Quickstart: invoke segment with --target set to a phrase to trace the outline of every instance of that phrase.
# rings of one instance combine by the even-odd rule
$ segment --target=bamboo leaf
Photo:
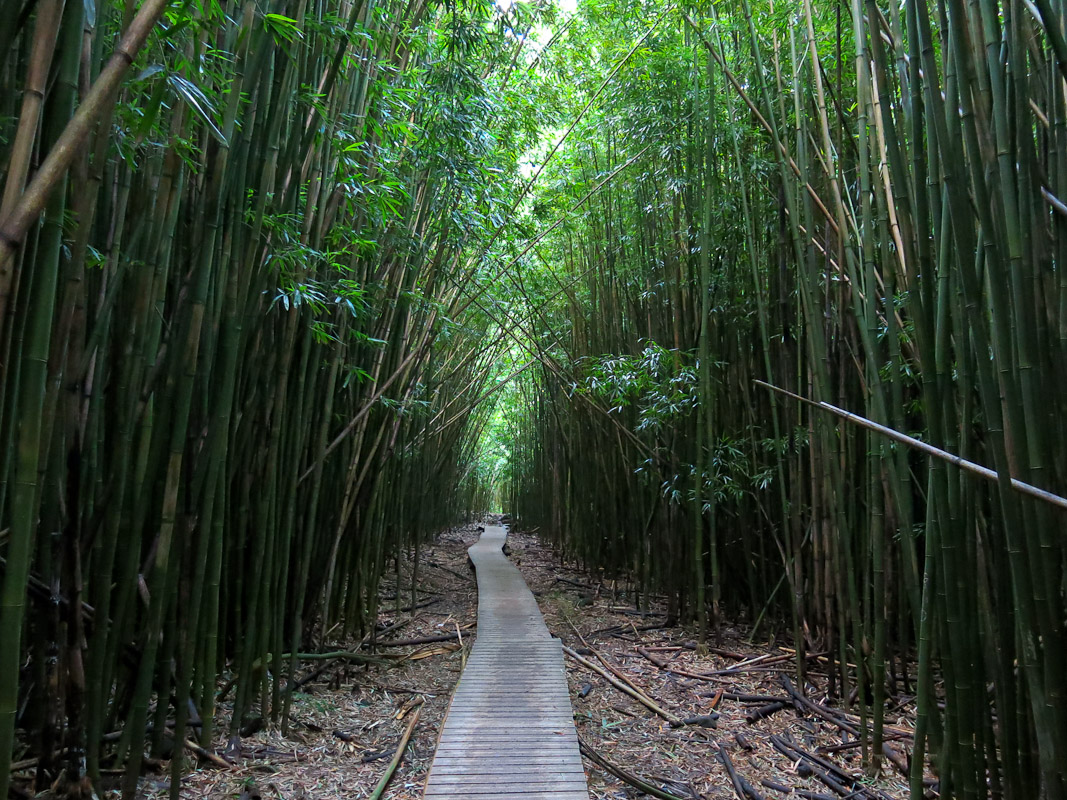
[[[210,102],[200,88],[187,79],[171,72],[167,77],[167,83],[187,104],[194,112],[207,126],[212,135],[224,146],[228,146],[228,142],[224,134],[215,122],[213,109]]]

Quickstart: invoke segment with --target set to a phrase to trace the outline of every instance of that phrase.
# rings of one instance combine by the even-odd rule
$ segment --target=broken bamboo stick
[[[418,722],[421,714],[422,703],[420,702],[407,727],[385,772],[373,791],[367,800],[380,800],[403,756],[414,729]]]
[[[565,645],[561,648],[566,655],[586,667],[601,675],[616,688],[625,693],[645,706],[668,722],[673,727],[680,727],[684,724],[681,719],[667,711],[642,693],[635,690],[598,665],[586,659],[570,648]]]
[[[606,771],[643,793],[665,800],[683,800],[683,798],[661,789],[628,772],[621,767],[613,763],[593,750],[579,737],[579,746],[581,753]]]

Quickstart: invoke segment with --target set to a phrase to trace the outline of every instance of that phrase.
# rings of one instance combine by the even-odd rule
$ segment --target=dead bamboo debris
[[[379,800],[382,796],[398,767],[421,715],[421,700],[419,705],[415,710],[389,764],[374,790],[369,796],[369,800]]]
[[[654,701],[627,679],[623,679],[613,675],[601,667],[589,661],[567,646],[563,646],[563,653],[583,666],[601,675],[613,686],[636,700],[664,719],[673,726],[680,727],[683,723],[681,719],[667,711]]]
[[[289,732],[285,735],[258,716],[259,726],[245,725],[228,751],[216,735],[214,747],[192,750],[202,767],[183,778],[182,796],[234,796],[252,774],[270,774],[271,796],[313,799],[321,794],[372,796],[376,787],[385,787],[380,795],[401,800],[416,800],[421,779],[433,754],[438,729],[447,709],[448,699],[458,677],[461,658],[456,628],[467,638],[474,629],[476,606],[472,594],[445,578],[438,605],[447,614],[444,620],[415,608],[410,616],[394,618],[391,609],[383,609],[376,636],[406,628],[411,632],[405,640],[394,640],[409,651],[393,654],[377,653],[373,662],[366,661],[370,635],[353,643],[322,641],[322,652],[298,654],[311,670],[294,682]],[[434,561],[461,565],[467,547],[477,535],[472,530],[468,536],[455,531],[437,538]],[[145,783],[145,800],[162,800],[167,783],[150,778]],[[221,731],[225,731],[233,701],[224,698],[218,710]],[[422,580],[437,582],[439,570],[424,563]],[[149,770],[166,771],[166,761],[149,761]],[[381,593],[388,594],[391,587],[386,582]],[[407,576],[401,576],[406,592]]]
[[[797,654],[791,647],[756,647],[742,643],[740,632],[730,633],[721,644],[700,648],[678,628],[636,632],[625,620],[628,607],[615,601],[610,591],[602,591],[596,602],[578,605],[571,600],[584,587],[552,592],[543,589],[555,584],[557,561],[538,543],[514,533],[509,537],[531,589],[541,589],[540,604],[551,629],[565,640],[575,713],[594,788],[602,781],[618,780],[635,788],[652,784],[648,776],[667,776],[657,789],[693,785],[696,797],[719,796],[726,785],[742,800],[772,800],[780,794],[817,800],[847,797],[883,800],[906,797],[907,752],[910,747],[913,698],[892,698],[886,707],[895,708],[895,724],[885,726],[884,754],[894,769],[873,778],[860,770],[859,751],[864,746],[858,719],[826,697],[828,660],[823,651],[813,648],[803,656],[807,667],[805,692],[801,693],[789,675]],[[936,778],[929,774],[925,782],[928,790],[936,790]],[[626,640],[611,633],[625,628],[631,634]],[[627,774],[621,775],[601,763],[606,760]],[[579,575],[572,583],[595,584]],[[705,727],[714,718],[715,731]]]
[[[581,754],[600,767],[641,792],[665,800],[686,800],[678,796],[656,786],[626,770],[594,750],[579,737],[579,746]]]

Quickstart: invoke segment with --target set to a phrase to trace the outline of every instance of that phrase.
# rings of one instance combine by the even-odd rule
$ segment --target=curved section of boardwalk
[[[588,792],[574,725],[560,643],[550,635],[533,596],[518,571],[501,553],[506,533],[501,526],[488,527],[469,553],[476,568],[479,592],[478,635],[449,709],[427,780],[425,799],[454,798],[470,800],[588,800]]]

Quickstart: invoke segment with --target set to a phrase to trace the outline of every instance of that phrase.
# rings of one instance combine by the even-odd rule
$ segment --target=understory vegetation
[[[11,763],[35,758],[35,789],[87,795],[118,769],[124,798],[136,796],[143,757],[191,737],[207,749],[256,711],[284,730],[299,657],[333,638],[364,635],[377,619],[380,580],[396,553],[411,552],[413,606],[420,543],[474,511],[498,507],[589,566],[631,583],[637,599],[666,594],[672,615],[712,641],[727,619],[791,632],[800,682],[811,654],[832,659],[830,693],[860,716],[867,770],[882,766],[887,690],[917,697],[911,794],[924,797],[923,764],[933,763],[941,797],[1067,798],[1067,399],[1067,30],[1059,1],[724,0],[679,5],[661,0],[583,0],[571,11],[547,3],[476,0],[0,0],[0,662],[0,799],[12,788]],[[220,683],[235,700],[225,733],[213,723]]]

